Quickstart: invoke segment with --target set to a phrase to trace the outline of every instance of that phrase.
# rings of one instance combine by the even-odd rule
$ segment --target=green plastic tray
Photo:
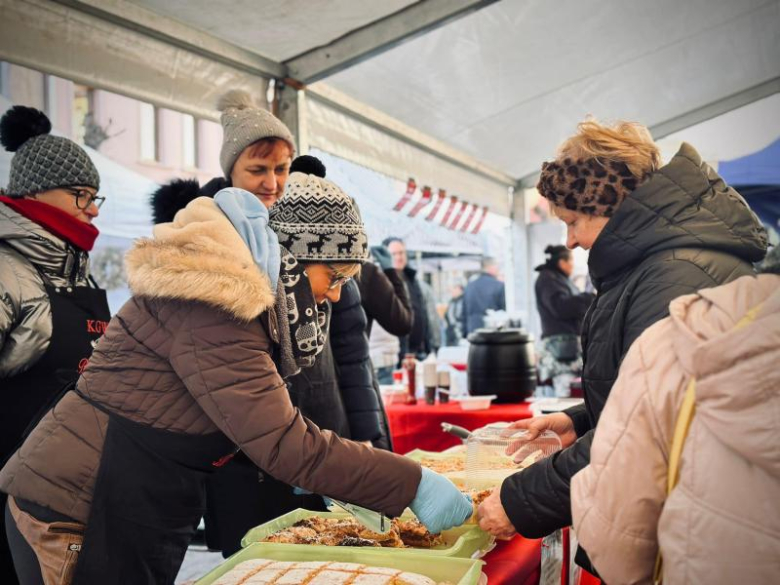
[[[420,549],[406,548],[402,549],[369,547],[371,551],[383,556],[405,553],[417,555],[424,554],[428,557],[438,558],[443,557],[469,558],[485,551],[492,545],[492,536],[473,525],[465,525],[442,532],[442,536],[445,542],[443,546],[430,549]],[[243,538],[241,542],[242,547],[246,547],[254,543],[259,543],[268,536],[280,530],[290,527],[300,520],[314,516],[343,519],[352,517],[345,513],[318,512],[301,509],[297,509],[266,523],[251,529]],[[335,548],[366,551],[368,547],[337,547],[318,545],[280,544],[282,546],[305,550],[333,551]],[[276,543],[262,543],[266,544],[278,544]]]
[[[371,566],[386,567],[418,573],[427,576],[438,583],[447,582],[457,585],[477,585],[480,578],[483,561],[472,559],[449,558],[438,556],[424,557],[407,549],[398,551],[392,555],[381,554],[382,550],[361,548],[289,545],[273,543],[254,543],[244,548],[196,582],[196,585],[210,585],[239,563],[247,560],[259,558],[283,561],[321,561],[354,562]]]

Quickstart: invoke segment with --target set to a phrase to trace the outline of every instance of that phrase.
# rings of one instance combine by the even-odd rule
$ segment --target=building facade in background
[[[156,106],[107,91],[91,88],[57,77],[5,62],[0,62],[0,93],[12,103],[34,107],[45,112],[51,120],[54,131],[93,148],[121,165],[158,183],[163,183],[175,178],[196,178],[203,183],[220,174],[219,153],[222,136],[221,126],[209,120],[197,119],[189,115]]]

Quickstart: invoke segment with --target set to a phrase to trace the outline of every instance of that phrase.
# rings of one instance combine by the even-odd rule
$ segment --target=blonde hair
[[[624,163],[635,178],[641,182],[661,166],[660,151],[646,126],[635,122],[619,121],[611,125],[600,124],[596,119],[590,117],[577,125],[577,133],[565,141],[558,149],[557,162],[569,158],[576,160],[593,159]]]
[[[330,262],[329,265],[337,269],[339,274],[344,277],[355,278],[359,277],[361,271],[362,263],[338,262]]]

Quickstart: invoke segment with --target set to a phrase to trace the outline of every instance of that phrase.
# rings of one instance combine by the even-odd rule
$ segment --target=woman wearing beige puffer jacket
[[[650,328],[634,343],[625,360],[596,430],[589,466],[574,476],[572,484],[572,511],[577,537],[604,581],[610,585],[651,583],[658,549],[663,555],[663,584],[759,584],[776,582],[780,569],[780,341],[780,275],[765,274],[681,297],[670,303],[670,316]],[[680,460],[679,481],[667,498],[666,487],[670,449],[680,406],[691,378],[695,378],[695,409]]]
[[[240,449],[259,467],[284,482],[396,516],[409,506],[433,533],[461,523],[471,514],[471,503],[449,480],[425,470],[407,458],[342,439],[308,421],[292,405],[283,379],[310,365],[325,344],[330,301],[338,301],[342,284],[355,274],[368,253],[365,230],[351,199],[333,183],[310,174],[292,173],[285,186],[285,196],[268,211],[252,193],[236,188],[224,189],[213,198],[198,197],[177,213],[172,223],[155,225],[154,238],[138,240],[126,259],[132,297],[113,318],[78,383],[47,414],[0,472],[0,490],[11,496],[5,512],[14,563],[22,585],[173,584],[191,537],[204,511],[204,481]]]

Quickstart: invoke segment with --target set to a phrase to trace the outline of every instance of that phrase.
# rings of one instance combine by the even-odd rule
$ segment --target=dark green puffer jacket
[[[571,477],[588,464],[593,432],[616,377],[622,360],[634,340],[649,326],[668,315],[669,303],[676,297],[702,289],[721,285],[754,272],[751,264],[765,257],[767,243],[766,231],[740,195],[726,184],[700,157],[690,145],[684,143],[673,159],[627,197],[596,240],[589,255],[589,271],[598,293],[584,320],[583,332],[585,405],[566,411],[573,419],[579,440],[569,448],[505,480],[501,490],[502,504],[517,530],[526,537],[539,537],[572,523],[569,488]]]

